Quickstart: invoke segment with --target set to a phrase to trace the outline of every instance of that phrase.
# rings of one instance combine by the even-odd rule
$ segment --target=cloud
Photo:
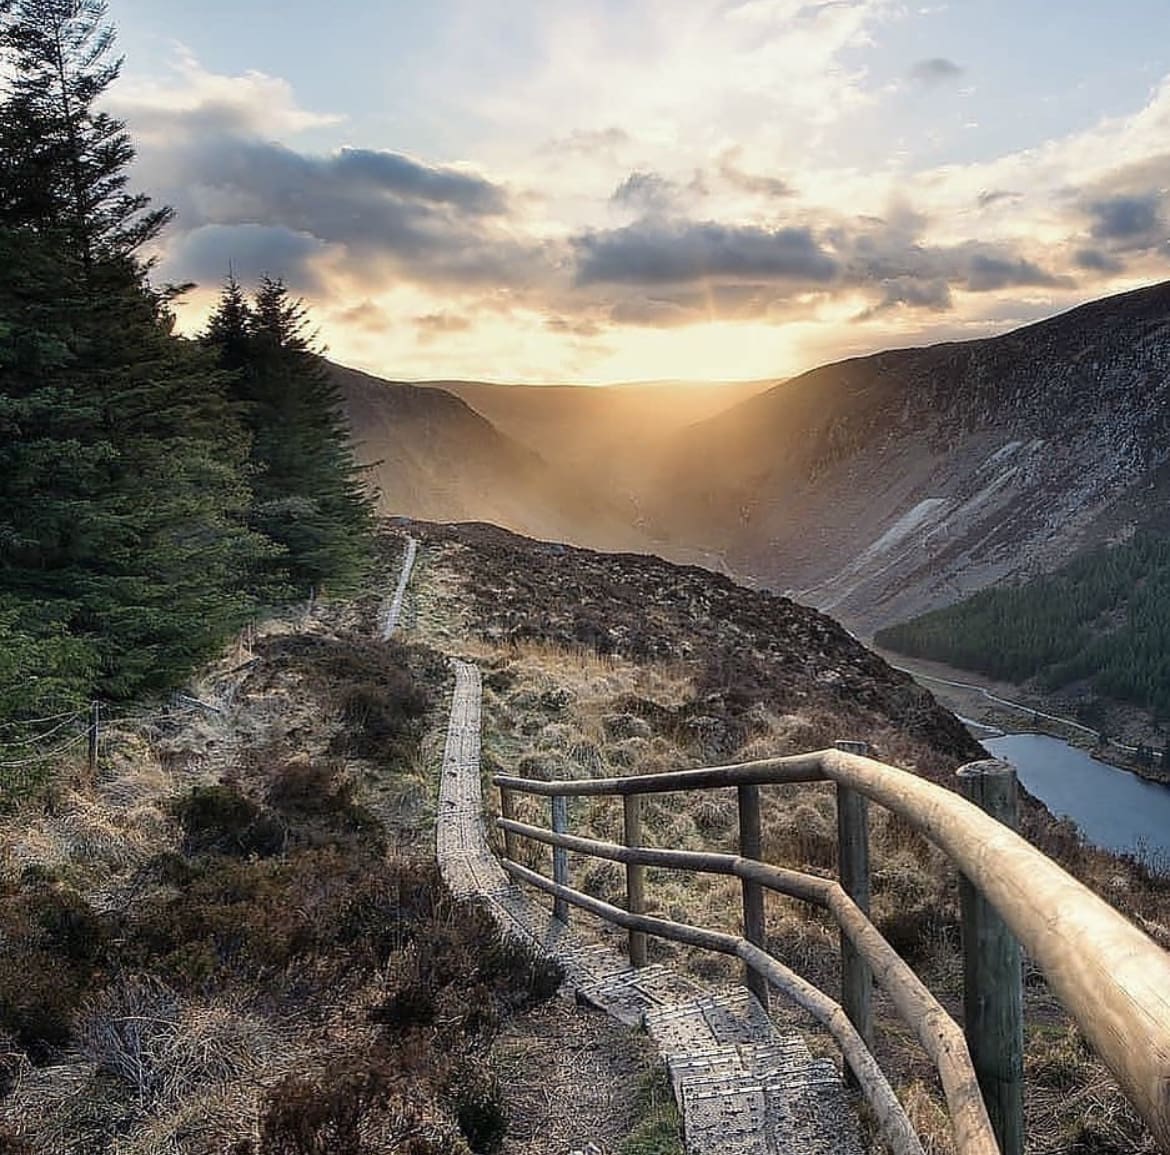
[[[737,162],[742,151],[739,147],[726,150],[719,160],[718,171],[723,180],[735,188],[747,193],[769,199],[785,198],[794,195],[794,191],[786,180],[776,177],[745,171]]]
[[[467,331],[472,327],[472,322],[466,317],[443,312],[417,316],[413,318],[413,324],[418,328],[434,334],[440,334]]]
[[[1123,271],[1124,267],[1122,262],[1099,249],[1085,248],[1076,251],[1073,256],[1073,262],[1077,268],[1092,272],[1109,273],[1117,273]]]
[[[587,156],[611,153],[632,142],[631,137],[625,130],[612,125],[606,128],[594,130],[585,130],[577,129],[565,136],[551,139],[543,143],[538,152],[579,154]]]
[[[1017,202],[1022,199],[1022,194],[1008,190],[997,189],[980,192],[976,201],[980,209],[985,209],[997,204],[1013,202]]]
[[[988,292],[1011,287],[1041,286],[1072,288],[1075,283],[1069,278],[1054,275],[1028,260],[989,252],[971,251],[967,261],[967,278],[964,287],[971,292]]]
[[[446,312],[439,312],[413,317],[418,342],[425,343],[436,340],[444,336],[468,331],[473,327],[471,320],[466,317]]]
[[[333,272],[366,283],[382,282],[392,274],[435,285],[515,285],[531,278],[543,261],[539,243],[512,230],[510,200],[506,188],[464,168],[430,164],[396,153],[350,148],[319,156],[227,129],[186,135],[175,129],[168,150],[152,152],[153,192],[179,210],[178,234],[170,243],[169,265],[199,256],[188,275],[203,278],[209,265],[202,252],[216,236],[214,252],[226,262],[228,242],[236,238],[245,246],[238,260],[284,270],[294,255],[289,237],[298,237],[302,276],[306,276],[312,248],[328,249]],[[190,237],[207,229],[215,229],[197,242]],[[291,283],[307,283],[287,274]]]
[[[386,311],[374,302],[368,299],[353,306],[333,312],[332,318],[347,326],[369,333],[381,333],[389,328],[392,322]]]
[[[344,119],[336,114],[314,112],[301,107],[287,81],[252,69],[236,77],[208,72],[192,55],[181,51],[165,77],[123,77],[102,102],[117,116],[128,120],[138,146],[164,143],[176,125],[186,125],[188,130],[203,126],[232,124],[237,131],[275,137],[336,125]]]
[[[879,301],[861,314],[859,319],[868,320],[899,308],[918,309],[944,313],[952,308],[953,302],[950,285],[944,278],[924,279],[908,276],[902,276],[887,279],[876,284],[881,294]]]
[[[603,327],[596,321],[590,318],[576,319],[563,316],[548,316],[544,322],[544,327],[551,332],[585,339],[592,339],[601,335],[604,331]]]
[[[231,273],[243,284],[254,284],[264,275],[282,279],[298,294],[317,293],[323,288],[323,282],[318,263],[327,254],[328,246],[315,236],[280,226],[246,223],[229,225],[205,224],[174,238],[159,269],[164,278],[215,285],[222,284]]]
[[[412,198],[437,204],[452,205],[470,214],[499,214],[505,211],[508,201],[503,189],[474,173],[450,167],[429,165],[398,153],[366,149],[342,148],[332,163],[341,182],[351,179],[365,183],[378,192],[404,198]]]
[[[909,70],[909,75],[912,80],[924,86],[932,86],[954,80],[963,75],[965,70],[953,61],[944,57],[933,57],[917,61]]]
[[[834,279],[840,270],[837,261],[817,243],[809,229],[724,225],[714,221],[667,223],[644,220],[621,229],[590,232],[575,237],[572,242],[576,260],[576,281],[581,286],[595,283],[634,284],[682,283],[709,278],[758,278],[821,285]]]
[[[641,215],[660,215],[669,212],[675,203],[679,190],[673,182],[654,172],[634,171],[621,182],[611,195],[610,202],[616,206],[633,209]]]
[[[1140,196],[1128,196],[1120,195],[1090,203],[1086,208],[1092,219],[1091,232],[1096,239],[1107,241],[1118,241],[1128,243],[1147,240],[1153,234],[1162,230],[1162,223],[1160,215],[1161,199],[1157,193],[1150,193]]]

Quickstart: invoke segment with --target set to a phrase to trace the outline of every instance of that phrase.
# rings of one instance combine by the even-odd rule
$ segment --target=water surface
[[[1159,864],[1170,863],[1170,787],[1147,781],[1130,772],[1096,761],[1085,752],[1057,739],[1039,734],[1016,734],[980,739],[987,750],[1015,765],[1020,782],[1056,815],[1070,817],[1082,829],[1088,841],[1110,850],[1135,854]]]

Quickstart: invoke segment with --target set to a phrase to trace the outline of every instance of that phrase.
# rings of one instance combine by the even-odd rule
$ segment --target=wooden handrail
[[[493,777],[493,783],[502,788],[535,795],[579,797],[610,796],[673,792],[750,785],[766,785],[823,781],[827,776],[821,764],[822,752],[810,754],[771,758],[737,764],[649,775],[579,780],[538,780],[502,775]]]
[[[939,1073],[960,1151],[968,1155],[997,1155],[998,1149],[962,1031],[933,995],[836,881],[770,865],[736,855],[627,846],[558,832],[502,818],[496,823],[503,831],[582,854],[621,863],[735,876],[784,895],[805,901],[830,911],[858,954],[865,959],[904,1020],[911,1026]]]
[[[1116,1079],[1163,1149],[1170,1151],[1170,955],[1109,905],[1006,826],[953,792],[911,773],[861,755],[831,749],[809,754],[665,774],[548,783],[500,775],[493,781],[504,790],[551,796],[628,795],[828,780],[885,806],[941,848],[966,878],[994,908],[1045,975],[1053,989]],[[922,1039],[924,1029],[933,1041],[927,1047],[943,1075],[945,1063],[954,1066],[954,1035],[934,1014],[935,1000],[906,1008],[907,1020]],[[972,1109],[960,1099],[950,1104],[960,1152],[980,1151],[977,1125],[963,1138]],[[772,887],[777,869],[742,859],[732,872]],[[853,919],[839,898],[830,906],[844,930]],[[858,925],[855,945],[877,933],[865,919],[867,929]],[[870,964],[883,981],[901,968]],[[868,958],[883,955],[883,949],[871,940],[864,950]],[[639,854],[675,853],[640,849]],[[810,896],[817,888],[805,882]]]
[[[567,903],[575,905],[623,928],[737,957],[779,989],[821,1023],[831,1033],[864,1092],[882,1137],[896,1155],[924,1155],[921,1143],[879,1065],[839,1005],[794,972],[742,937],[649,916],[632,914],[566,886],[559,885],[520,864],[505,860],[501,864],[508,874]]]

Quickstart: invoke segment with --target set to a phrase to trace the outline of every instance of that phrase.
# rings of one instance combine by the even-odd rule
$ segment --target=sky
[[[109,0],[126,64],[106,103],[128,123],[138,148],[133,183],[179,213],[160,243],[156,280],[197,283],[179,308],[183,329],[197,332],[229,271],[247,285],[263,274],[281,277],[303,298],[333,359],[394,379],[469,378],[524,382],[771,378],[878,349],[992,335],[1097,297],[1170,278],[1170,5],[1164,0],[962,0],[909,4],[886,0],[359,0]]]

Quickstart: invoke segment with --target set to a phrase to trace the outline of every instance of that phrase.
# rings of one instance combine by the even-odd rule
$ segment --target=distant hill
[[[609,505],[604,497],[580,485],[550,465],[541,455],[506,435],[457,396],[437,388],[390,382],[344,366],[329,366],[341,390],[359,461],[372,467],[372,480],[379,490],[379,510],[384,513],[438,521],[485,520],[525,533],[620,547],[638,538],[624,513]]]
[[[985,587],[1052,571],[1083,552],[1170,516],[1170,282],[1097,301],[997,338],[885,352],[824,366],[787,381],[689,385],[668,382],[599,388],[510,386],[468,381],[398,385],[340,368],[356,436],[367,459],[379,459],[385,509],[441,520],[474,519],[598,548],[633,548],[706,565],[791,594],[835,615],[862,634],[949,604]]]
[[[651,530],[719,552],[733,569],[812,603],[861,629],[873,628],[949,603],[989,584],[1051,570],[1083,550],[1165,516],[1170,490],[1170,282],[1098,301],[997,338],[880,353],[814,369],[679,434],[644,504]]]
[[[776,379],[761,381],[701,382],[642,382],[604,386],[556,385],[525,386],[463,381],[422,382],[455,394],[506,433],[539,452],[551,455],[573,467],[606,472],[612,477],[615,470],[636,479],[644,475],[643,468],[656,451],[686,426],[708,419],[776,385]]]

